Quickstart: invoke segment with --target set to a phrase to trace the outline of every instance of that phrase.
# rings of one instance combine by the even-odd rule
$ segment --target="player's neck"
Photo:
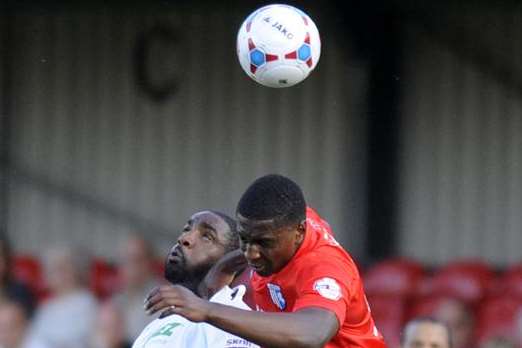
[[[201,297],[199,293],[198,292],[198,288],[201,282],[201,279],[186,279],[176,284],[176,285],[180,285],[185,287],[192,291],[193,292],[198,296]]]

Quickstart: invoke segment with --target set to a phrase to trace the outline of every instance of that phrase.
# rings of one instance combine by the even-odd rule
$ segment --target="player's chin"
[[[164,275],[165,279],[171,283],[171,284],[175,284],[180,282],[181,281],[183,277],[183,273],[180,269],[175,266],[167,264],[165,268]]]
[[[257,265],[255,266],[251,265],[250,267],[259,275],[264,277],[272,275],[273,273],[270,268],[265,265]]]

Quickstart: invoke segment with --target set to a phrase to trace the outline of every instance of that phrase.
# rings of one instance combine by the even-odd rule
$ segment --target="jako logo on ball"
[[[316,66],[320,57],[321,45],[318,29],[310,17],[300,10],[288,5],[275,4],[263,7],[252,13],[243,23],[237,36],[237,53],[242,69],[253,79],[264,86],[279,88],[292,86],[304,80]]]

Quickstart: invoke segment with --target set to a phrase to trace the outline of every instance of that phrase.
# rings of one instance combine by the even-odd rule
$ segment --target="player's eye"
[[[214,241],[215,239],[214,235],[213,234],[208,232],[204,232],[202,237],[203,237],[204,240],[209,241]]]
[[[273,248],[275,244],[274,243],[272,240],[261,240],[257,242],[257,243],[260,247],[268,249]]]

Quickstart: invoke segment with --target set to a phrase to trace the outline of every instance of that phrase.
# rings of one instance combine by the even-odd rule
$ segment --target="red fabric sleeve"
[[[300,284],[296,284],[297,296],[293,309],[295,311],[309,307],[320,307],[334,312],[339,322],[340,328],[345,320],[347,307],[350,302],[351,290],[350,281],[347,276],[346,269],[342,264],[331,262],[318,261],[313,264],[302,268],[301,274],[298,278]]]

